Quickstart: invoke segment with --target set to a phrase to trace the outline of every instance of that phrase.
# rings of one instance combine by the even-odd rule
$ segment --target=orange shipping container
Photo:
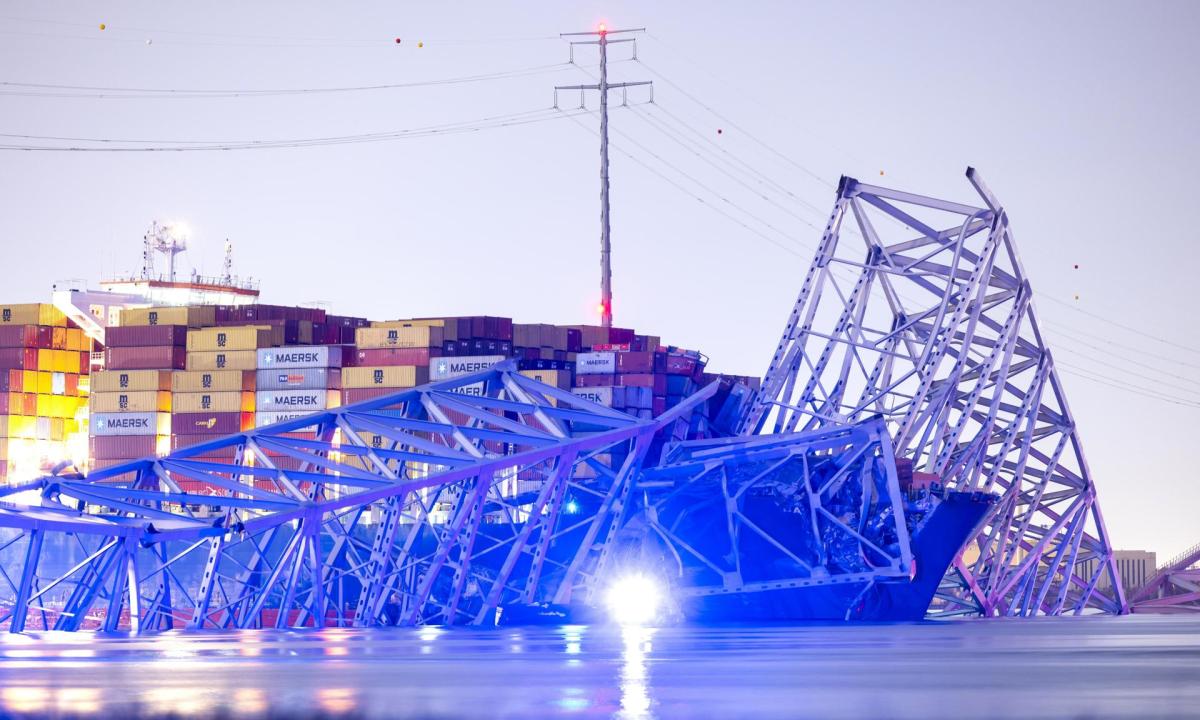
[[[203,393],[180,393],[175,395],[173,401],[174,413],[232,412],[253,413],[255,406],[255,394],[251,392],[205,392]]]
[[[32,303],[0,306],[0,324],[59,326],[67,326],[67,317],[52,304],[44,304]]]
[[[341,377],[343,389],[371,388],[375,387],[402,388],[413,387],[428,382],[428,368],[412,366],[384,366],[380,367],[365,367],[343,368]]]
[[[253,350],[238,350],[240,351],[206,352],[188,352],[186,356],[186,367],[187,371],[206,370],[255,370],[257,363],[257,352]]]
[[[94,392],[147,391],[171,390],[172,386],[172,371],[160,370],[130,370],[122,371],[114,370],[112,371],[98,371],[91,376],[89,389]]]
[[[91,397],[91,412],[170,412],[172,407],[172,397],[170,392],[138,391],[128,392],[109,392],[93,393]]]
[[[194,352],[251,350],[272,346],[272,328],[261,326],[228,326],[189,330],[187,334],[187,351]]]
[[[195,328],[210,326],[215,324],[215,306],[189,306],[185,307],[157,307],[124,309],[120,312],[119,325],[123,326],[136,325],[183,325]]]

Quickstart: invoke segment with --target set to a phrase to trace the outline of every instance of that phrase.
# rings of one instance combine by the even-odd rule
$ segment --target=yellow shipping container
[[[563,389],[569,390],[572,384],[571,373],[567,371],[557,370],[522,370],[520,374],[538,381],[544,384]]]
[[[129,392],[100,392],[92,394],[90,406],[92,413],[119,412],[170,412],[172,407],[172,396],[170,392],[156,391],[131,391]]]
[[[187,348],[188,352],[251,350],[271,346],[271,328],[267,326],[231,326],[188,330],[187,336]]]
[[[51,304],[30,303],[32,304],[0,305],[0,324],[62,326],[67,326],[67,319],[65,315]]]
[[[237,351],[207,352],[189,352],[186,356],[186,367],[187,371],[206,370],[255,370],[257,362],[257,352],[253,350],[239,350]]]
[[[44,418],[71,418],[75,416],[76,412],[86,401],[82,399],[74,397],[38,394],[36,402],[37,416]]]
[[[255,408],[255,394],[251,392],[205,392],[201,393],[179,393],[174,396],[173,403],[175,413],[230,412],[253,413]]]
[[[53,381],[53,373],[49,372],[39,372],[36,373],[36,389],[30,391],[41,394],[52,395]]]
[[[356,329],[356,345],[361,349],[400,347],[412,347],[421,348],[442,346],[443,328],[434,326],[405,324],[394,326],[360,328]]]
[[[156,370],[114,370],[112,371],[99,371],[91,375],[90,391],[98,392],[161,391],[171,390],[172,386],[172,371]],[[83,386],[81,381],[80,389],[82,393]]]
[[[10,415],[0,416],[0,437],[9,438],[30,439],[35,438],[37,422],[37,417]]]
[[[254,389],[255,383],[255,377],[253,373],[240,370],[223,370],[219,371],[177,371],[172,374],[171,383],[171,390],[176,393],[193,392],[209,392],[250,391]]]
[[[407,388],[428,382],[428,368],[412,366],[395,366],[373,367],[366,367],[343,368],[341,377],[343,389],[348,389],[382,387],[393,388]]]
[[[195,328],[215,325],[215,306],[188,306],[186,307],[164,307],[130,308],[121,310],[118,324],[122,326],[140,325],[184,325]]]

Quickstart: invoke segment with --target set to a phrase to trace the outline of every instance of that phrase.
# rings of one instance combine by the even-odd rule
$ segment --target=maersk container
[[[578,354],[575,361],[575,371],[576,375],[597,374],[614,374],[616,370],[616,353],[610,352],[588,352]]]
[[[235,434],[250,428],[253,421],[253,414],[238,412],[211,412],[207,413],[177,412],[170,416],[170,432],[174,435],[184,435],[209,433],[226,435]]]
[[[185,365],[186,353],[185,348],[173,346],[147,346],[141,347],[107,348],[105,352],[105,367],[109,370],[174,369],[183,369]]]
[[[172,416],[168,413],[139,412],[135,413],[92,413],[90,421],[90,434],[98,437],[139,435],[168,435],[172,430]]]
[[[91,374],[91,392],[145,391],[172,390],[172,372],[167,370],[141,370],[123,371],[105,370]]]
[[[429,377],[430,381],[444,380],[484,371],[507,359],[504,355],[487,355],[485,356],[466,356],[437,358],[430,361],[429,370]]]
[[[258,391],[269,390],[296,389],[340,389],[342,369],[338,368],[317,368],[285,368],[269,370],[258,370],[257,375],[257,387]]]
[[[235,391],[252,392],[256,389],[256,375],[254,371],[232,370],[215,370],[213,371],[182,371],[173,373],[171,379],[171,389],[176,393],[191,392]]]
[[[255,415],[255,427],[261,428],[262,427],[292,420],[313,415],[320,410],[315,410],[306,412],[300,411],[257,412]]]
[[[260,370],[276,368],[337,368],[342,366],[342,348],[338,346],[323,346],[265,348],[258,351],[257,358],[257,365]]]
[[[576,387],[571,390],[572,394],[594,403],[608,407],[613,406],[613,400],[614,388],[610,386],[605,387]]]
[[[170,346],[185,346],[188,330],[187,325],[122,326],[108,328],[105,334],[105,345],[110,348],[125,347]]]
[[[326,390],[311,389],[307,390],[285,390],[259,391],[256,396],[256,408],[258,412],[299,411],[316,411],[323,410],[336,405],[337,394]],[[334,401],[331,406],[330,400]]]
[[[174,410],[178,413],[237,413],[244,412],[249,413],[255,411],[255,394],[251,392],[240,392],[236,391],[226,392],[213,391],[215,392],[183,393],[174,394]]]
[[[209,370],[257,370],[257,354],[255,350],[235,350],[233,351],[205,352],[187,352],[186,357],[186,369],[190,371]]]

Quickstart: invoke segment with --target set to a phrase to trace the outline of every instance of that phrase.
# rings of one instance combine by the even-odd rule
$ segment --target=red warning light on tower
[[[607,31],[607,27],[605,23],[600,23],[598,27],[598,32],[602,34],[606,33]]]

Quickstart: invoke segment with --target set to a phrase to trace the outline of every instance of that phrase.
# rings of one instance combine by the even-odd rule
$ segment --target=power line
[[[1068,302],[1047,294],[1039,295],[1053,302],[1088,316],[1161,343],[1193,353],[1200,354],[1200,349],[1177,343],[1173,341],[1144,331],[1137,328],[1114,321],[1105,317],[1077,307]]]
[[[1129,369],[1093,357],[1087,353],[1074,350],[1069,346],[1071,342],[1104,353],[1106,357],[1118,358],[1129,364],[1137,366],[1156,373],[1194,385],[1200,388],[1200,381],[1186,376],[1167,371],[1129,357],[1108,351],[1101,347],[1069,336],[1057,330],[1054,333],[1059,341],[1065,340],[1069,343],[1066,349],[1101,365],[1125,372]],[[1154,381],[1178,389],[1183,392],[1200,392],[1200,390],[1184,388],[1161,380]]]
[[[1076,335],[1098,340],[1105,344],[1124,349],[1142,355],[1158,359],[1171,364],[1200,370],[1200,364],[1192,363],[1174,358],[1164,356],[1160,353],[1146,350],[1145,348],[1120,343],[1107,337],[1084,331],[1074,327],[1067,328],[1055,322],[1043,320],[1043,324],[1048,328],[1053,329],[1056,334]]]
[[[516,126],[558,120],[563,115],[552,109],[547,109],[460,123],[423,128],[321,138],[308,138],[288,140],[256,140],[219,143],[206,143],[199,141],[180,141],[168,144],[133,147],[103,146],[97,147],[0,144],[0,150],[75,152],[155,152],[218,151],[307,147],[384,141],[441,135],[469,133],[487,129]],[[133,143],[150,141],[114,140],[93,138],[80,140],[97,143]],[[536,113],[547,113],[540,116]]]
[[[779,242],[772,237],[750,226],[738,218],[726,212],[719,207],[707,201],[702,197],[661,172],[638,157],[618,145],[614,145],[613,149],[647,170],[673,187],[755,235],[769,242],[783,250],[798,257],[805,257],[793,249]],[[572,122],[589,133],[598,136],[598,132],[577,120],[571,115]]]
[[[1129,393],[1150,399],[1190,408],[1200,409],[1200,404],[1165,395],[1149,389],[1131,385],[1122,380],[1092,373],[1060,361],[1056,361],[1056,365],[1060,366],[1059,371],[1067,375],[1077,377]]]
[[[373,85],[279,89],[172,89],[94,86],[17,82],[8,81],[0,82],[0,87],[20,88],[34,90],[30,92],[23,90],[0,90],[0,95],[12,96],[61,98],[133,99],[151,99],[257,97],[375,91],[482,82],[561,72],[571,67],[571,63],[558,63],[495,72],[437,79]],[[65,91],[71,92],[40,92],[36,90]]]

